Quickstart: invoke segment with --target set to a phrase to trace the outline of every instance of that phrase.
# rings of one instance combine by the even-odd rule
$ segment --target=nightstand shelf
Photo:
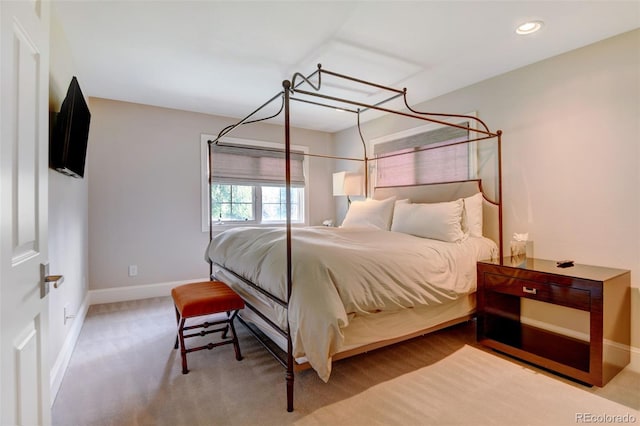
[[[558,268],[553,261],[528,258],[517,261],[506,257],[501,264],[496,261],[478,262],[478,321],[477,338],[480,343],[493,349],[524,360],[588,384],[602,386],[629,363],[630,321],[630,272],[625,270],[579,265],[569,268]],[[584,312],[588,317],[588,336],[582,339],[524,323],[521,315],[523,300],[528,300]],[[606,350],[605,345],[613,346],[613,350]]]
[[[502,328],[501,332],[486,335],[487,339],[495,341],[488,345],[504,352],[511,351],[513,355],[521,358],[537,356],[566,367],[573,368],[585,372],[589,372],[590,343],[584,341],[510,320],[503,319],[497,327]],[[561,351],[556,349],[562,347]]]

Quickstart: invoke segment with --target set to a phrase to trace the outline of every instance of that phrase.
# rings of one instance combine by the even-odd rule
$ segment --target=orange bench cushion
[[[186,284],[173,288],[171,293],[176,307],[184,318],[211,314],[240,309],[244,308],[244,302],[241,297],[225,284],[218,281],[207,281],[198,283]]]

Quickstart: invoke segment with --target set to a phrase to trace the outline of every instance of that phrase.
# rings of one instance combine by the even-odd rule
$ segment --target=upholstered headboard
[[[482,191],[481,182],[479,179],[453,182],[389,187],[375,187],[374,192],[373,199],[384,199],[395,195],[397,199],[403,199],[408,198],[411,203],[431,203],[451,201],[471,196]],[[499,247],[501,240],[501,228],[499,210],[498,204],[488,200],[483,193],[483,235],[488,238],[492,239]]]

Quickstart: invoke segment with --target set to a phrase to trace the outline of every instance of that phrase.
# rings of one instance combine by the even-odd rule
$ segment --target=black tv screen
[[[72,79],[59,113],[55,115],[55,121],[50,143],[50,167],[60,172],[73,177],[80,178],[84,177],[85,163],[91,114],[88,107],[75,75]]]

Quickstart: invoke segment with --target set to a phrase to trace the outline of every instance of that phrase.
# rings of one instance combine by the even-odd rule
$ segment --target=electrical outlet
[[[136,265],[129,265],[128,270],[128,275],[131,277],[137,276],[138,272],[138,266]]]

